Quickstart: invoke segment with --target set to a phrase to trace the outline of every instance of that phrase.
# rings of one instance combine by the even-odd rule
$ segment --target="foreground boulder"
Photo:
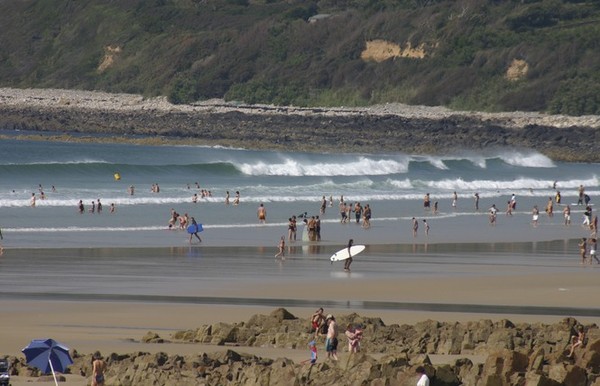
[[[596,325],[585,326],[587,337],[585,344],[576,350],[573,358],[567,358],[567,347],[574,328],[580,323],[569,317],[552,325],[538,324],[514,324],[507,320],[496,322],[486,320],[464,323],[443,323],[430,320],[411,325],[385,325],[380,318],[368,318],[355,314],[336,316],[340,327],[339,361],[326,360],[323,350],[323,339],[318,337],[319,358],[313,366],[307,362],[296,363],[287,358],[269,359],[246,354],[242,346],[307,349],[307,342],[315,338],[309,331],[309,321],[295,316],[284,309],[278,309],[269,315],[254,315],[248,321],[233,324],[219,323],[173,333],[170,341],[179,342],[239,346],[222,352],[183,356],[143,352],[108,355],[107,384],[118,386],[149,385],[228,385],[232,386],[286,385],[341,385],[414,386],[416,382],[416,366],[424,366],[433,386],[600,386],[600,332]],[[364,332],[360,351],[355,354],[348,353],[343,329],[348,324],[361,328]],[[74,364],[67,371],[91,377],[91,355],[81,355],[73,351]],[[22,358],[9,358],[12,375],[39,376],[39,371],[28,367]],[[148,332],[140,339],[151,345],[167,341],[154,332]],[[431,355],[444,355],[448,360],[432,364]]]

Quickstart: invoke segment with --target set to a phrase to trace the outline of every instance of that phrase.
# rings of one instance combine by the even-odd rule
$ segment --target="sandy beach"
[[[493,277],[485,271],[468,278],[420,278],[411,279],[306,281],[302,283],[276,281],[259,286],[236,285],[220,286],[218,295],[224,298],[251,299],[311,299],[318,304],[320,299],[357,305],[335,308],[326,308],[326,312],[338,315],[356,312],[361,315],[381,317],[386,324],[413,324],[427,319],[452,322],[463,322],[487,319],[495,321],[507,319],[515,323],[554,323],[567,317],[550,313],[559,309],[576,311],[594,309],[594,315],[574,316],[583,324],[600,323],[600,314],[597,300],[590,296],[597,284],[598,267],[586,267],[575,273],[547,274],[533,274]],[[31,299],[0,295],[0,308],[6,311],[0,321],[2,354],[19,356],[22,348],[32,338],[53,337],[81,353],[91,353],[99,349],[102,353],[159,352],[184,355],[227,350],[231,347],[180,343],[146,344],[140,342],[141,337],[150,330],[167,339],[174,331],[197,328],[202,325],[220,322],[233,323],[248,320],[253,314],[269,314],[275,307],[239,305],[176,304],[160,301],[64,301],[48,299]],[[305,350],[255,347],[236,347],[238,351],[269,358],[286,357],[298,362],[306,358]],[[381,309],[361,309],[360,301],[410,302],[433,310]],[[316,308],[302,307],[286,307],[291,313],[307,318]],[[85,385],[85,378],[70,374],[67,385]],[[446,310],[437,313],[435,304],[457,305],[458,311]],[[496,306],[500,313],[478,310],[477,305]],[[16,377],[12,383],[16,386],[27,384],[31,379]],[[471,305],[476,312],[460,312],[460,305]],[[433,356],[433,362],[444,363],[452,357]],[[508,305],[523,312],[512,313],[503,307]],[[541,306],[552,309],[534,314]],[[492,265],[486,269],[493,270],[498,267]]]

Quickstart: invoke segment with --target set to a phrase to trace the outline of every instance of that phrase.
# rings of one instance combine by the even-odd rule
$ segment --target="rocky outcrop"
[[[585,345],[577,350],[573,358],[566,357],[566,348],[571,334],[579,323],[570,317],[552,325],[540,324],[514,324],[507,320],[496,322],[488,320],[465,323],[443,323],[430,320],[412,325],[385,325],[381,319],[362,317],[356,313],[337,317],[341,330],[347,323],[364,328],[361,352],[351,355],[345,352],[345,339],[341,337],[339,350],[342,354],[339,362],[326,360],[322,350],[316,365],[311,365],[306,361],[299,364],[284,358],[274,360],[243,354],[243,347],[216,353],[203,353],[187,356],[140,352],[128,354],[111,354],[108,358],[107,384],[127,386],[140,385],[336,385],[411,386],[416,383],[415,367],[423,365],[435,386],[596,386],[600,385],[600,331],[596,325],[585,326],[588,338]],[[308,354],[307,342],[315,338],[307,330],[310,321],[296,317],[284,309],[277,309],[269,315],[254,315],[248,321],[234,324],[218,323],[172,334],[172,341],[213,343],[217,345],[232,344],[244,346],[285,347],[306,350]],[[91,355],[81,355],[73,351],[74,364],[68,370],[88,377],[91,373]],[[39,372],[26,366],[24,359],[12,357],[10,361],[13,375],[38,376]],[[446,363],[434,365],[429,356],[434,354],[448,354],[459,355]],[[165,341],[155,333],[147,332],[141,340],[157,344]],[[476,363],[468,357],[474,354],[484,359]]]
[[[551,116],[534,113],[511,113],[491,114],[471,112],[455,112],[444,108],[399,105],[395,104],[358,109],[338,108],[329,109],[238,105],[221,101],[212,101],[197,105],[173,106],[162,99],[144,100],[141,96],[58,90],[28,90],[0,89],[0,129],[73,134],[64,140],[81,140],[81,135],[97,135],[118,137],[121,141],[138,136],[159,136],[165,140],[184,139],[198,144],[235,146],[258,149],[280,149],[308,152],[397,152],[425,154],[450,154],[464,150],[478,151],[504,147],[533,149],[557,160],[599,162],[600,156],[593,146],[599,138],[600,116],[582,117]]]

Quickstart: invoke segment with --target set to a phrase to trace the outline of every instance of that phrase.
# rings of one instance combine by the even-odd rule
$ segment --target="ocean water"
[[[4,247],[161,246],[186,245],[187,237],[184,231],[167,231],[171,208],[194,217],[204,225],[203,245],[239,245],[274,246],[279,237],[286,234],[287,220],[291,215],[318,215],[322,196],[333,201],[322,216],[324,235],[323,244],[345,244],[350,236],[369,243],[414,243],[410,226],[410,218],[430,219],[432,234],[424,241],[433,242],[499,240],[530,240],[534,231],[543,239],[575,238],[585,234],[578,225],[565,230],[560,212],[553,218],[541,219],[541,230],[531,230],[530,213],[533,205],[538,205],[542,213],[549,197],[555,197],[554,183],[563,196],[563,203],[576,203],[578,186],[584,186],[593,203],[599,192],[598,164],[556,162],[538,153],[527,150],[498,149],[480,153],[457,151],[454,155],[434,156],[406,154],[314,154],[298,152],[265,151],[199,146],[144,146],[125,144],[96,144],[35,141],[1,140],[0,145],[0,226],[4,234]],[[340,224],[338,206],[341,196],[347,201],[371,205],[373,212],[373,228],[366,230],[351,224]],[[502,218],[492,236],[488,236],[487,210],[493,203],[503,212],[512,193],[517,196],[517,211],[510,221]],[[432,203],[438,201],[439,211],[436,215],[423,210],[422,200],[425,193],[430,193]],[[267,207],[267,225],[258,224],[256,209],[261,202]],[[230,193],[232,203],[236,191],[240,192],[240,205],[224,205],[226,190]],[[103,213],[90,213],[91,202],[100,199],[103,205]],[[192,203],[192,195],[203,189],[213,194]],[[579,225],[583,207],[573,207],[573,223]],[[474,209],[474,192],[481,196],[479,212]],[[451,206],[453,191],[459,196],[457,208]],[[77,207],[79,199],[85,204],[85,213],[79,214]],[[150,191],[153,184],[159,184],[160,193]],[[111,202],[117,207],[115,213],[108,213]],[[31,194],[37,197],[35,207],[31,207]],[[128,192],[130,185],[135,187],[133,196]],[[120,173],[121,179],[115,180],[114,173]]]

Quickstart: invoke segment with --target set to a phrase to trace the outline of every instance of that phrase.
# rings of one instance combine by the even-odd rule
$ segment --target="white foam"
[[[382,175],[404,173],[408,172],[408,157],[404,160],[384,159],[375,159],[362,156],[355,159],[344,162],[319,162],[313,163],[305,162],[301,162],[291,158],[287,158],[278,163],[270,163],[262,161],[254,163],[243,163],[237,166],[242,173],[256,176],[260,175],[275,176],[344,176],[367,175]]]

